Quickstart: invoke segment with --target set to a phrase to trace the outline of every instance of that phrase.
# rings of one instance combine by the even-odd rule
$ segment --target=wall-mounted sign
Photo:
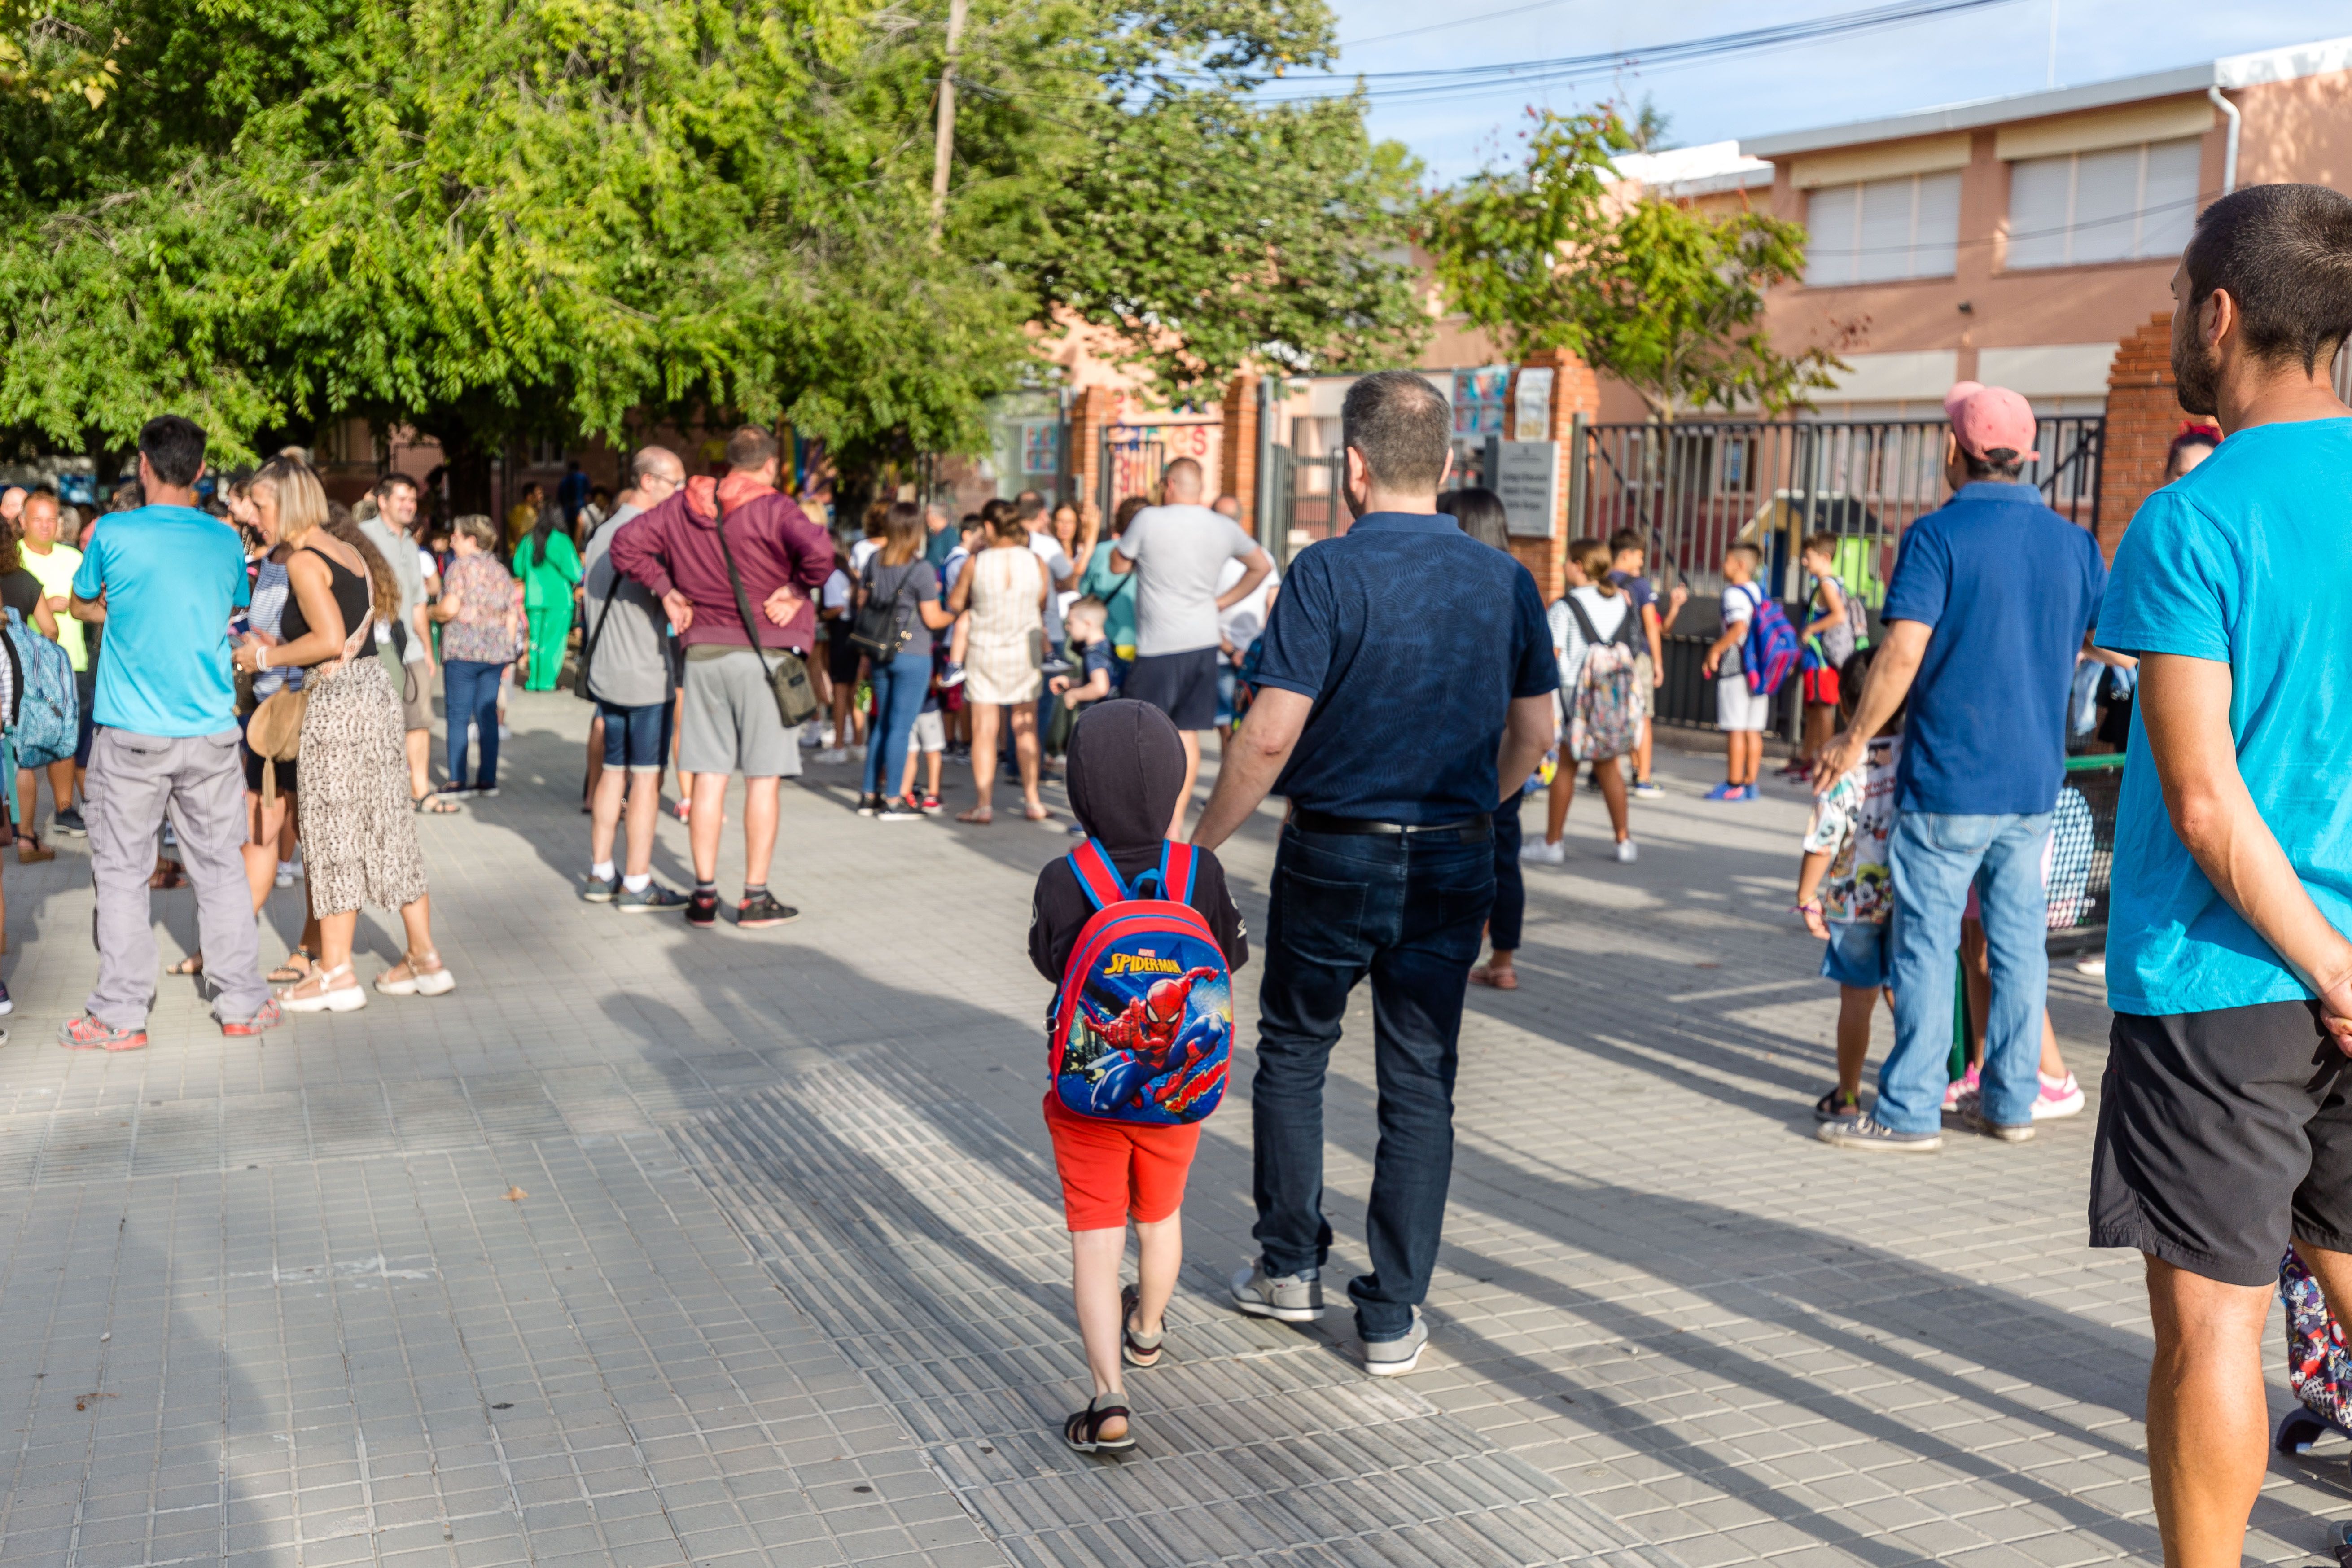
[[[1515,537],[1550,538],[1555,531],[1559,494],[1560,446],[1550,440],[1509,441],[1493,438],[1487,444],[1489,483],[1505,505],[1507,532]]]
[[[1551,366],[1521,368],[1516,384],[1514,436],[1522,440],[1543,440],[1551,437],[1550,416],[1555,372]]]
[[[1475,437],[1502,435],[1511,371],[1509,365],[1498,364],[1454,372],[1453,412],[1454,436]]]

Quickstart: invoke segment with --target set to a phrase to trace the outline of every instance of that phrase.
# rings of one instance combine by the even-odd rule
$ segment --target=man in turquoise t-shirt
[[[280,1013],[258,970],[257,932],[241,850],[246,836],[240,739],[234,710],[228,622],[251,595],[236,531],[196,509],[194,487],[204,470],[205,432],[187,418],[165,415],[147,423],[140,437],[140,479],[148,505],[101,519],[71,584],[71,613],[106,629],[95,698],[96,733],[88,771],[88,813],[100,971],[85,1015],[61,1026],[58,1039],[67,1048],[123,1050],[143,1047],[159,958],[148,904],[155,840],[168,807],[198,907],[201,944],[224,1035],[246,1037],[276,1026]]]
[[[2352,1318],[2352,641],[2342,630],[2352,591],[2352,412],[2330,390],[2331,362],[2352,328],[2352,198],[2316,185],[2247,187],[2204,209],[2176,276],[2172,362],[2181,406],[2217,416],[2226,437],[2209,459],[2144,502],[2119,546],[2097,636],[2101,645],[2142,660],[2115,844],[2106,970],[2115,1016],[2089,1201],[2092,1245],[2143,1251],[2156,1343],[2146,1423],[2155,1503],[2168,1563],[2235,1563],[2269,1455],[2261,1334],[2290,1239],[2341,1321]]]

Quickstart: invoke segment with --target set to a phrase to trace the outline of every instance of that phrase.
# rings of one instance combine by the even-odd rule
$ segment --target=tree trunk
[[[429,430],[442,448],[452,517],[492,513],[492,467],[495,454],[477,441],[469,426],[461,420],[452,419]]]

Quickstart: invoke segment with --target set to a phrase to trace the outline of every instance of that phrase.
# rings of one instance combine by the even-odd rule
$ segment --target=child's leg
[[[1133,1322],[1137,1331],[1147,1339],[1163,1331],[1165,1311],[1174,1290],[1181,1261],[1181,1212],[1156,1222],[1136,1222],[1139,1255],[1139,1300]]]
[[[1981,921],[1969,918],[1963,921],[1959,951],[1969,1010],[1967,1058],[1970,1066],[1980,1067],[1984,1058],[1986,1026],[1990,1012],[1992,991],[1989,963],[1989,951]],[[2054,1054],[2054,1041],[2045,1035],[2044,1058]]]
[[[1743,731],[1745,749],[1744,770],[1740,783],[1754,784],[1759,777],[1762,751],[1762,734],[1760,731]]]
[[[1840,985],[1840,1016],[1837,1026],[1837,1064],[1838,1088],[1843,1095],[1858,1094],[1863,1068],[1869,1049],[1873,1015],[1877,996],[1877,988]]]
[[[1096,1395],[1122,1394],[1120,1338],[1120,1268],[1127,1229],[1120,1227],[1071,1231],[1074,1268],[1074,1297],[1082,1340]],[[1106,1423],[1101,1436],[1114,1439],[1124,1435],[1124,1422]]]
[[[1744,753],[1741,731],[1727,730],[1725,735],[1727,756],[1726,783],[1735,785],[1742,782],[1741,771]]]
[[[1627,796],[1627,784],[1621,763],[1614,758],[1603,760],[1598,763],[1600,787],[1611,823],[1614,839],[1621,844],[1631,837]]]
[[[927,751],[922,753],[925,766],[927,781],[926,794],[934,799],[940,795],[944,750]]]
[[[2059,1050],[2053,1026],[2048,1010],[2044,1007],[2040,1073],[2053,1080],[2063,1079],[2068,1072]]]
[[[1562,838],[1576,784],[1576,772],[1574,763],[1563,758],[1549,787],[1548,804],[1546,844],[1558,844]]]

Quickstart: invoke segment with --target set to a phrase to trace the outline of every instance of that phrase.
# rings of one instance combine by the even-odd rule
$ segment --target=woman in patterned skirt
[[[1039,801],[1036,700],[1042,689],[1043,607],[1050,584],[1044,564],[1029,546],[1025,525],[1010,503],[992,500],[983,510],[990,525],[989,543],[965,562],[948,602],[951,614],[971,613],[965,658],[965,695],[974,712],[971,759],[977,803],[956,819],[981,826],[992,822],[992,796],[1000,764],[997,746],[999,709],[1010,706],[1013,738],[1024,795],[1024,815],[1032,821],[1047,821],[1052,814]]]
[[[313,471],[297,460],[280,458],[264,467],[252,482],[256,505],[275,515],[278,536],[292,550],[287,563],[292,595],[282,614],[279,646],[241,645],[234,655],[239,668],[258,671],[278,663],[304,668],[307,700],[298,754],[300,823],[310,909],[319,929],[319,963],[305,979],[280,994],[280,1004],[290,1012],[357,1010],[368,1000],[351,966],[358,909],[363,901],[400,910],[409,945],[402,962],[375,977],[375,989],[389,994],[443,994],[456,984],[434,949],[425,870],[414,827],[400,707],[375,649],[374,623],[398,617],[398,587],[388,568],[357,530],[329,531],[326,498]]]

